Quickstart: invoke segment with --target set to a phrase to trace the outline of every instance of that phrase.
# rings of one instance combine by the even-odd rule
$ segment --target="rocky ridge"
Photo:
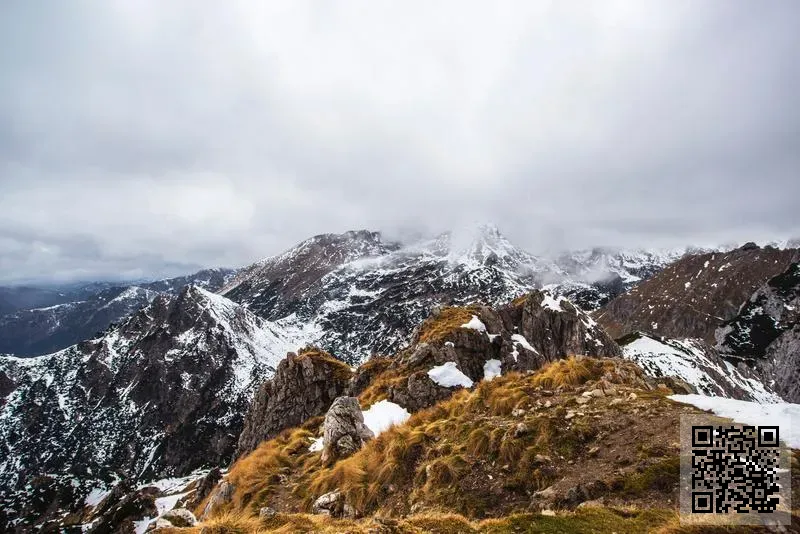
[[[432,239],[410,244],[384,242],[379,233],[362,231],[317,236],[281,254],[244,269],[221,291],[225,296],[246,306],[255,313],[288,329],[302,331],[301,337],[352,364],[361,363],[373,354],[392,354],[401,348],[417,325],[437,306],[479,304],[498,306],[545,284],[553,295],[566,296],[583,307],[591,308],[628,288],[632,284],[660,269],[676,254],[628,253],[603,253],[603,261],[590,254],[557,261],[531,255],[514,246],[494,226],[481,226],[467,240],[456,234],[446,233]]]
[[[752,294],[740,309],[737,316],[723,324],[716,332],[718,350],[726,358],[735,362],[742,362],[759,369],[766,379],[785,400],[792,402],[800,402],[800,264],[794,262],[788,269],[772,278]]]
[[[109,486],[122,478],[132,483],[188,473],[205,465],[223,465],[233,457],[245,412],[257,386],[270,376],[294,342],[277,328],[230,301],[198,287],[188,286],[175,297],[158,296],[152,303],[102,335],[51,355],[25,359],[9,357],[0,358],[3,401],[0,410],[0,531],[27,517],[46,519],[47,514],[64,506],[74,512],[81,496],[98,487]],[[31,483],[40,489],[31,493]]]

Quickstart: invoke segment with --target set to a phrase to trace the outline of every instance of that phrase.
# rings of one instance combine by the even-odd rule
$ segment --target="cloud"
[[[289,2],[77,2],[44,6],[21,2],[7,5],[0,25],[0,280],[168,275],[197,266],[240,265],[277,252],[313,234],[367,228],[397,233],[441,231],[477,221],[493,221],[514,241],[532,251],[585,246],[674,246],[800,235],[796,198],[800,198],[800,68],[795,60],[800,4],[787,0],[757,6],[743,0],[653,2],[614,1],[581,6],[571,2],[504,2],[491,8],[482,2]]]

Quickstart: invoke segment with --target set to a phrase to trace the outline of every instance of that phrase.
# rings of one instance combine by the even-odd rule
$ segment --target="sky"
[[[11,0],[0,4],[0,282],[172,276],[206,266],[240,266],[279,252],[314,234],[365,228],[397,235],[440,232],[482,222],[494,222],[511,241],[532,252],[597,246],[666,247],[800,237],[800,3],[795,0],[506,1],[205,1],[201,0],[65,2]]]

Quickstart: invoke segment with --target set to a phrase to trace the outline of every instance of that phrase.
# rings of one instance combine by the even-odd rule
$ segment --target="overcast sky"
[[[670,246],[800,236],[800,2],[796,0],[464,1],[156,1],[7,1],[0,3],[0,280],[165,276],[204,266],[238,266],[278,252],[311,235],[363,228],[392,232],[438,231],[484,221],[492,221],[513,241],[531,251],[592,246]]]

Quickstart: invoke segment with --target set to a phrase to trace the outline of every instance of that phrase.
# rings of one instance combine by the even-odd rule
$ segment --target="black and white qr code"
[[[781,451],[778,426],[706,425],[691,425],[691,514],[774,513],[781,501],[779,460]]]

